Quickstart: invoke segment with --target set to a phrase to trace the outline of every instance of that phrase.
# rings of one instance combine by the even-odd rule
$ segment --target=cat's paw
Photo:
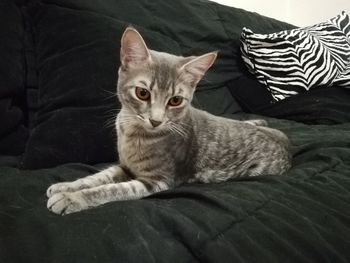
[[[250,120],[244,121],[244,122],[257,126],[263,126],[267,127],[268,126],[268,122],[266,120],[258,119],[256,120]]]
[[[47,190],[46,193],[47,197],[49,198],[58,193],[69,192],[74,192],[78,190],[74,185],[72,182],[62,182],[64,183],[59,183],[51,185]]]
[[[79,192],[73,192],[71,193],[67,192],[62,192],[64,193],[59,193],[55,194],[49,198],[47,204],[47,208],[55,214],[64,215],[80,211],[88,208],[86,203]]]

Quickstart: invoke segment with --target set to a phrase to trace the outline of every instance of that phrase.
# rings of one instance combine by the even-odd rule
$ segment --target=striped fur
[[[241,37],[241,49],[242,57],[249,70],[256,76],[259,81],[266,86],[276,100],[281,100],[287,97],[301,93],[317,87],[327,87],[333,85],[350,86],[350,23],[349,16],[343,12],[343,13],[323,23],[308,27],[295,29],[271,34],[255,34],[250,29],[244,28]]]
[[[244,121],[236,121],[218,117],[192,107],[191,102],[196,85],[216,59],[216,53],[210,53],[197,57],[180,57],[147,49],[143,39],[136,30],[129,28],[124,34],[122,40],[121,64],[118,81],[118,95],[122,108],[116,119],[116,127],[118,138],[119,165],[108,168],[96,174],[71,182],[54,184],[47,191],[48,201],[47,206],[52,212],[63,215],[79,211],[114,201],[139,199],[164,190],[170,189],[187,182],[201,182],[205,183],[226,181],[231,178],[245,176],[255,176],[264,174],[275,175],[283,174],[291,165],[288,139],[282,132],[266,127],[267,123],[261,120]],[[181,97],[180,104],[174,105],[170,103],[173,97]]]

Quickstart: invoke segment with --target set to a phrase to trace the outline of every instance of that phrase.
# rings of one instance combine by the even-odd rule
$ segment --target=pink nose
[[[155,127],[159,126],[162,122],[161,121],[157,121],[155,120],[149,119],[152,126]]]

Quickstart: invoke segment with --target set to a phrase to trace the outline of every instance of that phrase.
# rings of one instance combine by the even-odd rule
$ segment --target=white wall
[[[337,15],[344,10],[350,15],[350,0],[213,0],[213,1],[226,5],[246,9],[244,10],[253,11],[263,15],[267,16],[299,26],[307,26],[322,22]]]

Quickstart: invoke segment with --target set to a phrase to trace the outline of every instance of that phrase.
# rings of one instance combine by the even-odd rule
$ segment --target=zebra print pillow
[[[333,85],[345,86],[350,85],[350,24],[349,17],[344,11],[341,14],[325,22],[313,26],[283,31],[271,34],[255,34],[250,29],[244,28],[241,37],[241,51],[243,60],[248,68],[257,78],[271,93],[275,100],[281,100],[316,87],[327,87]]]

